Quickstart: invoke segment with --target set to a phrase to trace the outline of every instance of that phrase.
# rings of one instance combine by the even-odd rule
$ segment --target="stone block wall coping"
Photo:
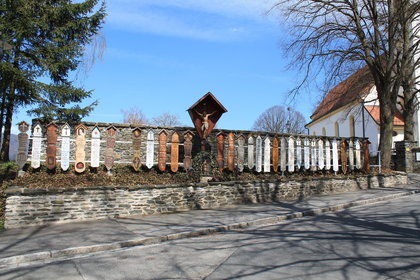
[[[394,172],[393,174],[363,175],[355,175],[335,177],[303,178],[293,178],[257,180],[233,181],[223,181],[203,183],[173,184],[149,185],[121,186],[96,186],[76,188],[77,187],[51,188],[28,188],[17,186],[8,187],[5,191],[6,196],[15,196],[13,195],[25,196],[51,194],[57,194],[69,192],[74,192],[81,193],[92,190],[102,190],[106,191],[119,189],[133,191],[141,189],[157,189],[189,187],[198,188],[208,187],[220,185],[228,186],[252,184],[295,182],[322,181],[323,180],[340,180],[350,178],[357,178],[364,177],[368,178],[377,177],[384,177],[382,178],[391,177],[397,175],[402,175],[406,176],[406,172]]]

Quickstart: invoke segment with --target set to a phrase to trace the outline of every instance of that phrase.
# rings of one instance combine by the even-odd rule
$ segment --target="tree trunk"
[[[4,127],[3,139],[2,148],[0,154],[0,160],[3,161],[9,161],[9,151],[11,132],[13,114],[14,106],[14,91],[15,93],[14,81],[12,80],[10,88],[10,92],[8,100],[5,110],[6,110],[6,117]]]
[[[403,84],[404,96],[404,106],[403,110],[404,124],[404,140],[407,141],[414,141],[414,116],[416,103],[415,105],[415,91],[414,86],[411,86],[410,83],[405,83]]]
[[[6,97],[5,99],[6,94],[4,92],[3,95],[0,107],[0,144],[1,142],[3,133],[4,119],[5,103]],[[1,147],[0,150],[1,152]]]
[[[393,132],[393,119],[395,112],[395,102],[392,97],[391,90],[386,90],[377,88],[378,92],[378,97],[380,105],[380,138],[379,149],[381,153],[381,161],[382,169],[387,170],[391,169],[392,144],[393,142],[392,136]]]

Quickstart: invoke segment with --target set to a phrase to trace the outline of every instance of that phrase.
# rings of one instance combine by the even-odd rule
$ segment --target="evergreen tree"
[[[88,0],[75,2],[70,0],[0,0],[0,41],[9,44],[10,48],[0,50],[0,68],[1,112],[0,130],[4,127],[4,136],[0,159],[8,161],[8,151],[13,113],[16,108],[22,105],[30,105],[34,108],[29,112],[45,120],[61,119],[78,121],[92,110],[95,102],[84,108],[77,104],[89,96],[93,92],[74,87],[69,80],[69,74],[76,69],[81,61],[85,47],[91,42],[93,36],[97,34],[105,18],[105,3],[98,0]],[[50,81],[49,84],[41,82],[40,78]],[[67,108],[68,104],[73,107]]]

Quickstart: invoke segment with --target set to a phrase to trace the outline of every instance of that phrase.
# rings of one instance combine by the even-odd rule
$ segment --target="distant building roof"
[[[327,114],[332,112],[342,107],[347,105],[368,94],[370,90],[374,85],[374,81],[372,76],[367,66],[365,66],[353,74],[335,87],[327,94],[323,100],[318,106],[310,117],[313,122],[321,118]]]
[[[371,116],[379,126],[380,123],[380,107],[378,106],[364,106]],[[400,125],[400,126],[404,125],[404,119],[401,113],[397,110],[395,113],[393,121],[394,126],[395,125]]]

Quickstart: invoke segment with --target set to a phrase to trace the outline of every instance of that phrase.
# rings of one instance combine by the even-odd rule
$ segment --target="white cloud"
[[[134,32],[143,32],[161,35],[182,37],[213,41],[235,40],[246,37],[261,31],[262,26],[272,25],[272,21],[262,15],[273,5],[273,0],[260,1],[250,0],[156,0],[120,0],[118,1],[110,1],[108,11],[108,23],[117,28],[127,30]]]

